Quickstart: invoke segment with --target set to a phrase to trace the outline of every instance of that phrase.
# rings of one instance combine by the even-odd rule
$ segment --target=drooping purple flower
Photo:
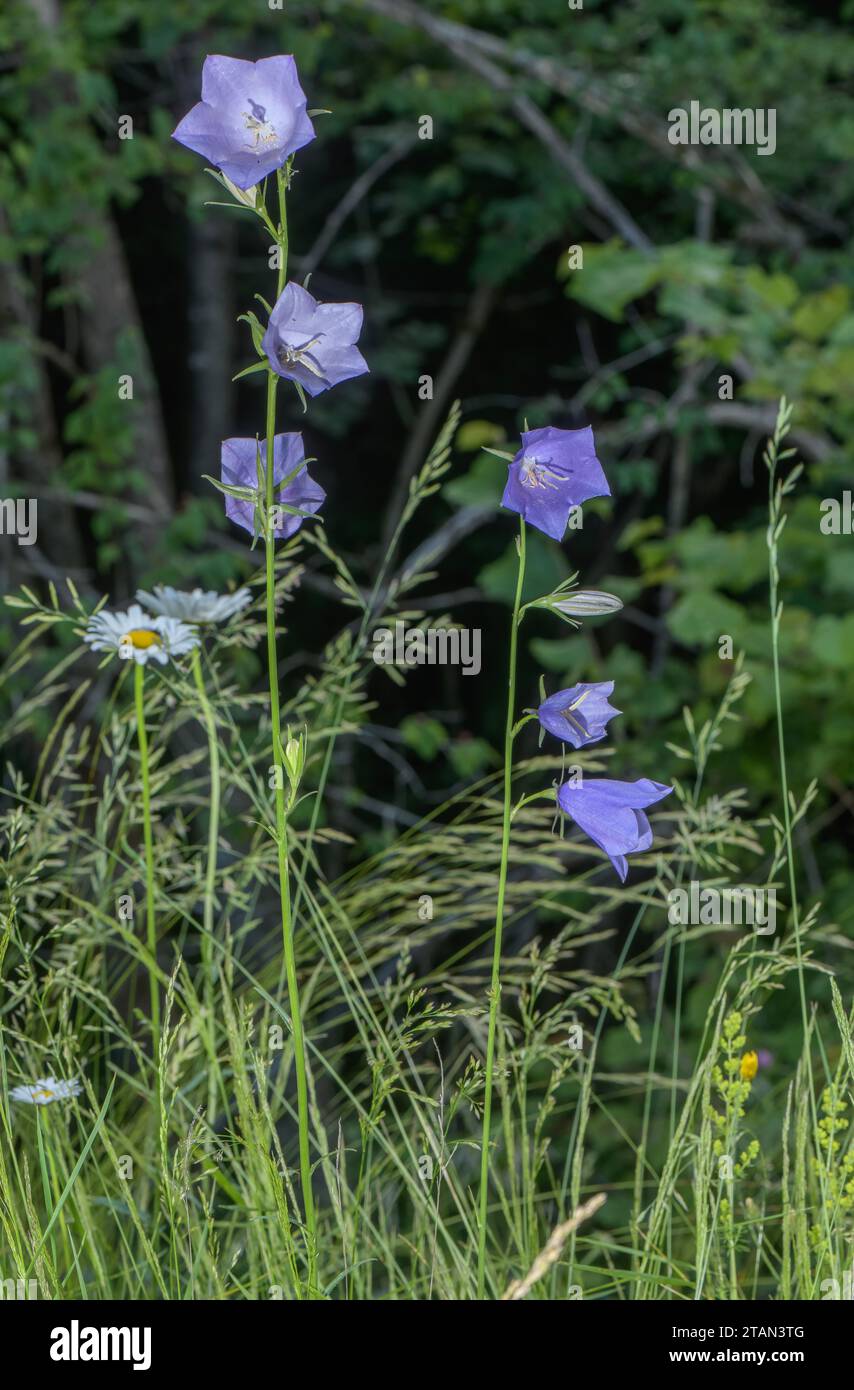
[[[363,308],[355,303],[320,303],[302,286],[289,281],[273,308],[262,344],[273,370],[279,375],[296,382],[312,397],[341,382],[368,372],[369,368],[356,344],[362,327]]]
[[[584,833],[607,854],[622,880],[626,880],[628,866],[626,855],[651,848],[653,836],[644,808],[666,797],[673,788],[644,777],[634,782],[585,778],[578,786],[569,781],[558,788],[557,797],[560,809],[575,822]]]
[[[172,138],[208,159],[241,190],[248,189],[285,164],[289,156],[315,138],[314,127],[306,111],[306,97],[300,85],[293,55],[279,55],[254,62],[213,54],[204,60],[202,79],[202,98],[177,125]]]
[[[572,687],[557,692],[543,701],[537,711],[537,717],[541,725],[549,732],[578,749],[588,744],[597,742],[605,738],[607,721],[622,712],[610,704],[607,697],[613,693],[614,683],[610,681],[599,683],[579,683]]]
[[[592,428],[569,430],[549,426],[522,433],[522,447],[509,466],[508,478],[501,505],[521,514],[527,522],[556,540],[562,540],[572,508],[593,497],[610,495],[610,487],[596,455]]]
[[[316,514],[325,499],[326,493],[309,475],[306,467],[302,435],[297,433],[275,435],[273,469],[274,505],[295,508],[306,514]],[[221,479],[227,485],[255,489],[258,485],[257,461],[259,448],[262,470],[266,470],[266,441],[243,438],[231,438],[223,441],[221,448]],[[226,515],[234,522],[254,535],[261,532],[260,518],[256,526],[254,502],[225,494]],[[289,538],[300,528],[304,517],[283,511],[274,518],[273,534],[279,538]],[[277,487],[291,474],[295,474],[283,489]]]

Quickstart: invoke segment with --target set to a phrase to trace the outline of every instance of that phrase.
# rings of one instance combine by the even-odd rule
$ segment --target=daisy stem
[[[489,1154],[495,1045],[500,997],[500,971],[504,908],[509,852],[512,805],[512,779],[518,633],[521,620],[520,609],[526,563],[526,531],[524,518],[520,518],[520,533],[517,547],[518,568],[510,637],[508,692],[504,750],[503,823],[489,1003],[489,1016],[485,1072],[479,1203],[477,1276],[477,1298],[483,1300],[485,1287],[485,1263]]]
[[[295,960],[290,891],[287,823],[285,796],[286,773],[281,739],[276,640],[275,587],[275,539],[271,514],[275,502],[274,483],[274,453],[277,376],[268,370],[266,425],[266,512],[265,527],[267,647],[274,765],[276,769],[275,784],[276,831],[284,959],[292,1030],[297,1097],[300,1175],[305,1217],[308,1258],[308,1293],[313,1297],[316,1262],[316,1217],[311,1182],[307,1077],[299,992]],[[285,207],[285,180],[279,170],[278,181],[280,217],[279,238],[280,256],[277,297],[282,294],[287,272],[287,227]]]
[[[215,717],[205,686],[200,655],[200,646],[192,650],[192,671],[201,706],[208,740],[210,776],[209,818],[203,925],[204,929],[201,946],[204,982],[205,1005],[210,1036],[211,1062],[215,1052],[215,1042],[213,1020],[213,946],[215,895],[220,805],[220,762]],[[208,1113],[212,1120],[215,1110],[215,1087],[214,1066],[210,1073]]]
[[[151,815],[151,802],[148,745],[144,709],[144,680],[145,666],[138,661],[135,665],[135,704],[142,787],[143,825],[146,877],[146,937],[149,956],[150,1012],[155,1072],[155,1078],[158,1074],[160,1039],[160,1003],[156,964],[156,950],[157,946],[155,918],[153,846]]]

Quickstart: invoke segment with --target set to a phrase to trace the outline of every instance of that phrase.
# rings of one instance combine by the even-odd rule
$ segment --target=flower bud
[[[586,617],[614,613],[623,608],[623,603],[617,596],[603,591],[589,590],[580,590],[564,595],[553,595],[545,602],[553,609],[572,617]]]

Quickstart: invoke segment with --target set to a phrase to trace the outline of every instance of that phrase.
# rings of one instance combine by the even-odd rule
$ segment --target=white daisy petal
[[[246,587],[228,595],[219,595],[214,591],[204,591],[199,588],[189,591],[181,591],[168,586],[157,585],[151,593],[140,589],[136,596],[152,613],[194,624],[221,623],[227,621],[245,608],[251,601],[251,593]]]
[[[76,1097],[82,1090],[81,1082],[75,1078],[69,1081],[59,1080],[53,1077],[36,1078],[35,1083],[19,1085],[10,1091],[10,1098],[21,1103],[39,1105],[46,1105],[58,1100],[64,1100]]]
[[[166,616],[161,616],[154,619],[155,628],[162,640],[162,647],[157,655],[160,660],[165,652],[170,657],[184,654],[199,646],[200,640],[195,627],[175,618]]]

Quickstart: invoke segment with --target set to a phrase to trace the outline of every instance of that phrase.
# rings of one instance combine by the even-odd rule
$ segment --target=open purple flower
[[[606,725],[610,719],[621,712],[610,704],[607,697],[613,693],[614,683],[610,681],[601,683],[579,683],[572,687],[557,692],[542,702],[537,711],[537,717],[542,727],[555,736],[579,749],[585,745],[602,740],[606,734]]]
[[[508,478],[501,505],[521,514],[527,522],[556,540],[562,539],[572,508],[593,497],[610,495],[610,487],[596,455],[592,428],[566,430],[550,426],[522,433],[522,448],[509,466]]]
[[[634,782],[625,782],[607,779],[585,779],[578,787],[568,781],[558,788],[557,797],[560,809],[575,822],[584,833],[608,855],[622,881],[626,880],[628,866],[626,855],[651,848],[653,836],[644,808],[666,797],[673,789],[650,779],[642,778]]]
[[[363,308],[355,303],[319,303],[303,286],[289,282],[273,308],[262,344],[273,370],[279,375],[296,382],[312,397],[341,382],[368,372],[367,363],[356,346],[363,322]]]
[[[202,79],[202,98],[180,122],[173,133],[174,139],[208,159],[241,190],[246,190],[286,163],[288,157],[315,138],[314,127],[306,112],[306,98],[299,83],[295,61],[291,55],[279,55],[254,62],[214,54],[204,60]]]
[[[275,435],[273,473],[274,489],[274,507],[293,507],[305,514],[316,514],[325,499],[326,493],[309,475],[306,467],[302,435],[297,433]],[[221,448],[221,481],[231,486],[256,489],[258,485],[257,461],[259,448],[262,470],[266,470],[266,442],[243,438],[231,438],[223,441]],[[225,494],[226,515],[234,522],[254,535],[261,532],[260,518],[256,520],[254,502]],[[287,538],[295,534],[305,517],[281,510],[274,518],[273,534],[279,538]],[[291,481],[279,491],[278,485],[293,474]]]

